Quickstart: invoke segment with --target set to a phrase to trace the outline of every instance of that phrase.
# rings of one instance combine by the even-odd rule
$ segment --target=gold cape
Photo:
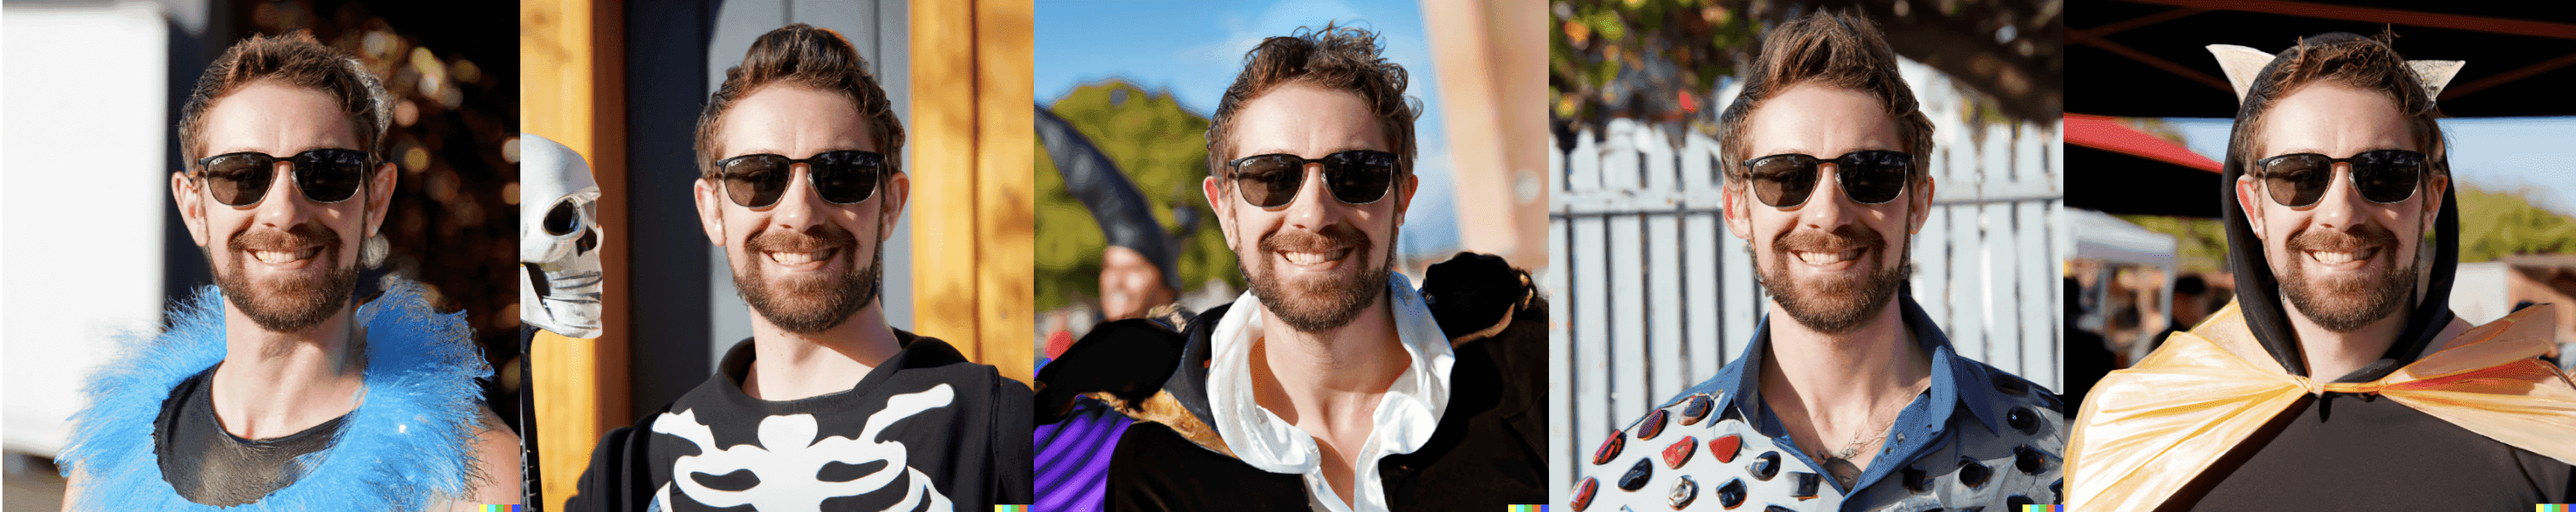
[[[2163,346],[2131,368],[2111,372],[2097,384],[2078,416],[2067,453],[2070,510],[2097,511],[2149,510],[2159,506],[2228,451],[2304,395],[2329,392],[2378,394],[2491,439],[2576,465],[2576,389],[2569,377],[2536,357],[2549,352],[2555,323],[2552,308],[2531,307],[2462,333],[2444,348],[2377,380],[2363,383],[2323,383],[2286,373],[2259,345],[2233,303],[2190,331],[2171,335]]]

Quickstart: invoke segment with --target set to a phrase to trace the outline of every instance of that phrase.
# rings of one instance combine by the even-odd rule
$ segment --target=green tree
[[[1198,212],[1200,229],[1185,240],[1178,265],[1183,286],[1196,287],[1218,278],[1237,288],[1243,285],[1232,251],[1226,247],[1199,186],[1206,175],[1205,132],[1211,123],[1206,116],[1186,110],[1169,93],[1148,91],[1117,78],[1080,86],[1047,107],[1087,137],[1132,180],[1151,204],[1155,219],[1169,232],[1181,226],[1173,211],[1177,205]],[[1035,305],[1043,311],[1096,300],[1105,236],[1086,208],[1067,192],[1063,179],[1042,145],[1036,148]]]

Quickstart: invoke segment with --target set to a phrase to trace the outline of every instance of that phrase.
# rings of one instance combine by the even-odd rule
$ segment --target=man
[[[2276,57],[2247,47],[2212,45],[2241,100],[2223,175],[2230,271],[2236,276],[2237,301],[2186,333],[2176,334],[2135,367],[2104,377],[2079,416],[2069,460],[2077,477],[2070,494],[2076,508],[2087,510],[2259,510],[2268,507],[2329,510],[2500,510],[2571,501],[2576,484],[2576,386],[2540,360],[2555,325],[2548,308],[2531,308],[2475,328],[2451,314],[2448,297],[2456,266],[2458,229],[2435,98],[2461,62],[2406,62],[2382,39],[2335,33],[2303,39]]]
[[[1796,506],[1808,510],[1956,509],[2018,510],[2018,505],[2055,502],[2064,432],[2062,406],[2048,390],[1959,354],[1905,289],[1911,234],[1926,222],[1934,193],[1925,165],[1933,147],[1931,125],[1897,71],[1897,59],[1870,21],[1857,15],[1817,11],[1771,29],[1737,99],[1719,118],[1726,184],[1721,193],[1727,227],[1746,241],[1770,301],[1747,350],[1717,374],[1604,440],[1583,468],[1571,502],[1575,510],[1680,507]]]
[[[968,362],[953,346],[889,327],[881,300],[882,244],[891,236],[909,193],[909,178],[898,168],[904,135],[885,94],[854,47],[839,33],[799,23],[763,34],[711,98],[700,118],[696,144],[702,176],[692,188],[704,233],[725,250],[738,294],[750,305],[753,336],[733,346],[706,382],[636,426],[606,434],[569,507],[578,510],[707,510],[746,506],[764,510],[983,510],[995,504],[1025,503],[1030,493],[1030,389],[989,366]]]
[[[1118,376],[1151,380],[1119,394],[1116,404],[1142,419],[1120,434],[1111,457],[1105,504],[1110,510],[1478,510],[1545,501],[1537,476],[1544,466],[1544,310],[1521,273],[1490,257],[1460,256],[1461,265],[1433,270],[1434,281],[1485,291],[1433,305],[1392,267],[1397,232],[1419,181],[1411,174],[1417,107],[1405,97],[1406,71],[1382,58],[1374,33],[1329,25],[1261,42],[1220,102],[1207,137],[1211,172],[1202,189],[1252,289],[1231,304],[1204,311],[1161,348],[1155,367]],[[1041,381],[1079,372],[1111,333],[1150,331],[1144,319],[1104,324],[1049,366]],[[1493,313],[1456,325],[1435,317],[1434,308],[1454,306]],[[1137,366],[1132,357],[1110,357],[1108,363]]]
[[[231,47],[204,71],[183,109],[178,133],[186,169],[170,177],[171,192],[187,229],[206,256],[217,283],[174,307],[165,333],[125,339],[118,356],[92,376],[86,390],[90,404],[73,418],[75,432],[59,459],[70,483],[66,510],[211,510],[244,505],[277,510],[435,510],[520,501],[518,438],[483,404],[477,379],[492,375],[460,314],[437,314],[414,282],[389,278],[381,296],[353,306],[360,264],[381,260],[379,238],[397,181],[393,163],[381,160],[392,100],[359,60],[299,32],[281,37],[254,37]]]

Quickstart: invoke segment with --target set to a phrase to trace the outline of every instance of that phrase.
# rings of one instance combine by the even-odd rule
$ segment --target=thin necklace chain
[[[1827,458],[1847,460],[1859,454],[1862,449],[1882,441],[1892,429],[1894,423],[1892,419],[1885,423],[1873,434],[1855,433],[1854,437],[1842,449],[1829,453]],[[1901,412],[1904,405],[1910,403],[1911,399],[1899,403],[1897,410]],[[1910,397],[1921,394],[1918,390],[1905,396]],[[1874,414],[1871,418],[1873,423],[1877,423],[1878,416]],[[1864,435],[1868,436],[1866,440],[1862,439]]]

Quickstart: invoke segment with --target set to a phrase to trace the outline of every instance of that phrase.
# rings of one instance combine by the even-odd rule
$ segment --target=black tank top
[[[320,464],[325,450],[334,444],[345,415],[283,437],[259,440],[241,439],[225,431],[215,415],[210,393],[213,367],[176,385],[155,420],[153,437],[158,464],[164,478],[182,497],[200,504],[223,507],[253,503],[273,492],[293,484],[310,468]]]

